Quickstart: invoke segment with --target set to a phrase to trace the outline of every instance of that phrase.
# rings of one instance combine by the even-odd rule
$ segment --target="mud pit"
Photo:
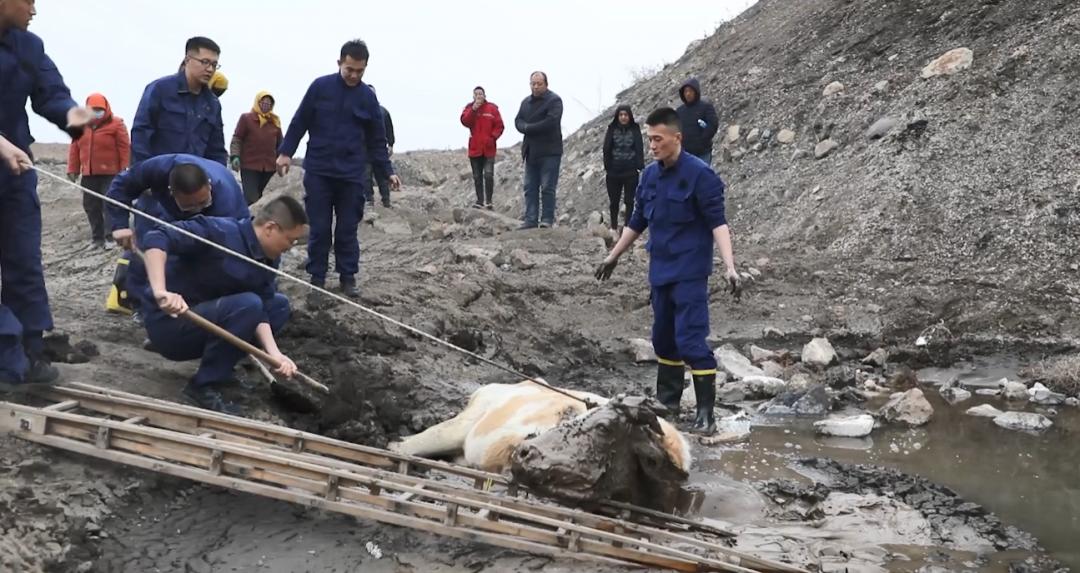
[[[29,445],[0,437],[0,565],[14,571],[536,571],[597,571],[596,567],[533,557],[377,525],[153,475]],[[378,209],[363,227],[363,304],[558,385],[611,395],[652,390],[654,369],[634,366],[626,340],[648,336],[649,313],[643,252],[630,253],[609,285],[596,285],[590,273],[606,242],[584,230],[560,227],[546,232],[508,233],[515,221],[504,215],[464,211],[422,189],[402,192],[393,211]],[[516,381],[351,310],[307,304],[303,288],[284,283],[297,311],[282,338],[282,347],[308,373],[332,387],[334,393],[314,412],[305,401],[270,390],[253,370],[243,375],[256,389],[236,395],[250,416],[377,447],[454,415],[479,384]],[[762,481],[797,478],[806,487],[795,456],[780,457],[750,476],[745,469],[770,446],[752,440],[749,445],[694,447],[696,463],[681,508],[740,532],[739,546],[769,557],[794,554],[817,567],[845,557],[869,570],[913,571],[926,564],[953,570],[1002,571],[1035,555],[1018,542],[1015,551],[948,547],[945,539],[920,534],[941,508],[921,509],[887,487],[828,485],[829,494],[816,505],[833,521],[783,519],[790,502],[778,503]],[[59,365],[65,378],[175,400],[195,365],[170,363],[140,349],[143,334],[128,317],[104,314],[102,304],[116,254],[89,250],[79,196],[43,183],[46,273],[59,330],[75,350],[98,349]],[[825,310],[837,295],[820,281],[804,281],[821,262],[747,249],[739,259],[773,258],[737,307],[718,291],[713,298],[713,342],[777,344],[761,334],[766,326],[783,330],[783,343],[798,346],[816,329],[833,333],[839,350],[853,360],[881,334],[851,333],[850,324],[884,324],[893,318],[859,310],[845,317]],[[875,533],[896,516],[914,528],[898,527],[888,535]],[[299,271],[303,253],[291,253],[283,263],[290,272]],[[984,547],[999,545],[997,536],[975,529]],[[1052,571],[1052,564],[1034,560],[1026,571]],[[952,362],[952,357],[920,357],[923,363]],[[923,470],[902,460],[890,460],[888,465]],[[381,560],[365,547],[371,541],[380,550]],[[984,503],[988,512],[1012,505]],[[298,174],[283,184],[295,192]],[[1051,549],[1062,552],[1069,547],[1059,540]],[[1034,482],[1026,493],[1038,495]]]

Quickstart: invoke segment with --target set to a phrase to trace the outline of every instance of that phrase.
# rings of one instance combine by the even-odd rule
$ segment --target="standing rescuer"
[[[715,383],[717,363],[706,341],[709,331],[708,280],[713,268],[713,243],[718,246],[724,263],[729,290],[738,301],[742,286],[735,266],[731,240],[724,212],[724,184],[709,166],[683,149],[679,116],[672,108],[661,108],[650,114],[646,121],[650,149],[655,161],[644,170],[636,195],[633,214],[616,245],[595,272],[596,279],[604,281],[611,277],[619,258],[647,228],[651,232],[646,247],[650,254],[649,280],[654,317],[652,340],[658,358],[657,399],[672,412],[677,414],[682,393],[685,366],[690,365],[698,407],[692,431],[709,434],[714,432]]]
[[[72,142],[69,152],[68,177],[74,183],[82,176],[81,185],[85,188],[103,194],[107,192],[115,176],[129,167],[131,155],[130,140],[126,125],[120,117],[113,115],[110,104],[103,94],[95,93],[87,97],[86,104],[92,111],[93,119],[80,138]],[[83,194],[83,207],[91,226],[91,239],[94,247],[103,248],[105,244],[106,230],[109,226],[108,217],[102,200],[89,194]]]
[[[0,165],[0,390],[17,390],[29,385],[54,383],[60,375],[44,356],[43,332],[54,328],[43,274],[41,250],[41,210],[37,190],[37,174],[34,170],[29,147],[33,141],[26,111],[28,98],[35,112],[77,139],[91,118],[89,112],[75,103],[56,66],[45,52],[41,38],[28,31],[29,22],[36,13],[34,0],[0,0],[0,157],[3,161]]]
[[[364,212],[364,179],[369,161],[377,177],[385,177],[396,191],[400,186],[400,180],[394,173],[389,156],[382,113],[376,95],[362,80],[369,58],[369,49],[363,41],[352,40],[341,47],[337,73],[318,78],[311,84],[291,122],[279,151],[277,166],[279,174],[285,175],[290,168],[291,159],[306,132],[310,137],[304,159],[304,202],[310,221],[307,270],[314,285],[324,286],[328,267],[329,251],[333,248],[342,292],[349,297],[359,296],[355,278],[359,270],[359,245],[357,229]]]

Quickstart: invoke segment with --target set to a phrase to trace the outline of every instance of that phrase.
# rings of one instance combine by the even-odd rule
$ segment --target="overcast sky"
[[[356,0],[187,0],[177,3],[137,0],[37,0],[38,15],[29,29],[44,38],[46,49],[58,65],[77,102],[83,103],[87,94],[98,90],[108,97],[115,111],[130,125],[145,84],[178,69],[187,37],[204,34],[222,45],[221,68],[231,83],[222,100],[227,144],[240,113],[250,110],[256,92],[265,89],[275,94],[279,112],[286,124],[313,78],[334,72],[341,43],[354,37],[367,41],[372,55],[364,81],[375,85],[380,100],[393,116],[398,143],[396,150],[460,148],[467,142],[467,131],[457,120],[475,85],[485,85],[489,100],[498,104],[509,127],[499,146],[510,145],[521,139],[511,124],[520,102],[529,93],[528,74],[538,68],[548,73],[551,89],[562,96],[565,106],[563,128],[565,136],[611,104],[619,91],[630,85],[635,71],[662,66],[680,57],[689,42],[710,35],[721,22],[738,14],[755,0],[690,0],[665,4],[608,0],[550,0],[532,3],[512,0],[363,2]],[[64,134],[34,115],[31,128],[38,142],[64,142]]]

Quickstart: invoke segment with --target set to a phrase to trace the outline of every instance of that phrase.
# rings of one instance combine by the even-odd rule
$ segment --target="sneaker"
[[[485,207],[488,210],[494,210],[494,206],[493,203],[487,203]]]
[[[193,382],[189,382],[184,388],[182,392],[182,397],[188,402],[201,408],[230,415],[238,415],[240,412],[240,408],[234,404],[226,401],[217,390],[213,389],[211,385],[202,385],[196,386]]]
[[[534,223],[525,223],[518,227],[518,230],[525,230],[534,229],[538,226]]]
[[[553,225],[553,223],[544,221],[539,224],[540,229],[541,228],[551,228]]]
[[[483,209],[484,207],[484,205],[480,203],[475,203],[470,206],[474,209]]]
[[[355,279],[343,279],[340,284],[341,291],[346,297],[353,298],[359,298],[359,293]]]

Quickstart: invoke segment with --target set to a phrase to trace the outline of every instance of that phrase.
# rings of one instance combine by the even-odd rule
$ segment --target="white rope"
[[[539,385],[583,403],[591,407],[591,402],[517,371],[509,367],[453,344],[360,304],[348,298],[314,285],[309,282],[256,260],[190,232],[173,224],[148,214],[136,208],[81,186],[65,178],[38,167],[34,166],[35,172],[77,189],[84,193],[121,208],[135,215],[146,219],[250,264],[318,292],[370,315],[399,327],[428,340],[520,378]]]

